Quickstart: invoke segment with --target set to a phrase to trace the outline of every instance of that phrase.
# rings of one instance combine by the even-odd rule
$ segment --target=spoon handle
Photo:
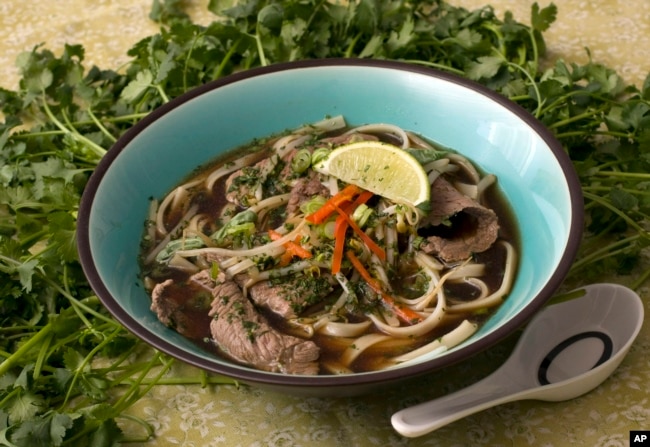
[[[398,411],[391,417],[391,422],[395,430],[402,435],[408,437],[417,437],[428,433],[457,420],[488,408],[523,398],[527,387],[518,384],[502,371],[498,370],[489,376],[463,389],[437,399],[433,400]]]

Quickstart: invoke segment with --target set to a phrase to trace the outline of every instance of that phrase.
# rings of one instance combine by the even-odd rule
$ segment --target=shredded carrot
[[[304,248],[300,243],[300,236],[297,236],[294,241],[290,241],[285,244],[285,248],[295,256],[305,259],[311,258],[312,256],[311,252]]]
[[[347,213],[342,210],[338,207],[335,207],[341,217],[342,217],[346,220],[348,224],[355,232],[364,242],[372,252],[376,254],[382,261],[386,259],[386,255],[385,251],[366,234]]]
[[[394,298],[382,292],[381,296],[383,301],[392,312],[403,322],[411,325],[418,322],[422,321],[423,318],[417,313],[411,309],[405,306],[398,304],[394,299]]]
[[[335,243],[332,261],[332,266],[331,270],[334,275],[339,272],[341,268],[345,244],[345,235],[349,225],[347,220],[344,215],[339,214],[336,220],[334,234]],[[353,203],[347,205],[342,209],[343,213],[348,215],[353,212],[360,205],[366,203],[373,195],[373,193],[369,191],[363,191],[355,200]]]
[[[319,224],[324,222],[331,214],[335,212],[337,208],[345,203],[353,200],[355,196],[359,195],[363,191],[355,185],[350,184],[329,199],[327,201],[323,206],[313,213],[305,217],[307,221],[313,224]]]
[[[280,261],[280,265],[283,266],[288,265],[294,257],[299,257],[303,259],[307,259],[312,257],[312,253],[300,245],[300,236],[297,236],[294,241],[288,241],[282,245],[285,249],[285,251],[281,256]],[[272,229],[268,229],[268,233],[272,241],[278,240],[284,236]]]
[[[345,245],[345,236],[348,226],[347,222],[342,216],[338,216],[336,220],[334,233],[335,243],[332,260],[332,265],[331,270],[332,274],[336,274],[340,271],[342,262],[344,249]]]
[[[402,306],[394,300],[394,298],[384,292],[379,282],[374,278],[371,275],[354,253],[351,251],[347,251],[346,256],[364,280],[382,299],[383,303],[403,322],[409,324],[413,324],[417,322],[422,321],[422,317],[417,313],[406,306]]]
[[[347,213],[351,215],[356,209],[359,206],[366,203],[374,194],[370,191],[364,190],[358,196],[351,204],[339,207]]]

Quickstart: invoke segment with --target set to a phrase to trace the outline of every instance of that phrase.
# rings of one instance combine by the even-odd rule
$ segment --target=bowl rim
[[[558,289],[575,258],[581,239],[583,228],[582,188],[573,164],[563,147],[547,127],[520,105],[476,82],[452,73],[422,65],[392,60],[327,58],[284,62],[245,70],[225,76],[189,90],[152,111],[121,136],[101,159],[88,181],[81,198],[78,216],[77,243],[80,262],[91,287],[107,310],[129,331],[155,348],[173,357],[200,368],[240,380],[244,383],[271,386],[307,388],[337,388],[343,386],[377,385],[415,377],[453,365],[476,355],[504,339],[526,323]],[[532,128],[550,149],[564,174],[568,187],[571,204],[571,219],[567,241],[557,267],[537,295],[519,312],[499,327],[469,345],[454,350],[443,356],[397,368],[371,372],[342,375],[326,375],[310,376],[273,373],[225,364],[219,365],[180,348],[146,329],[120,305],[105,286],[93,261],[90,246],[89,220],[93,201],[105,174],[114,161],[133,139],[158,119],[189,101],[213,90],[247,79],[290,70],[321,67],[358,67],[394,70],[428,76],[455,84],[478,93],[511,112]]]

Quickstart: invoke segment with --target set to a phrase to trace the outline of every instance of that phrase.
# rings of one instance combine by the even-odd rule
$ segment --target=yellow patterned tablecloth
[[[410,440],[399,436],[390,425],[390,414],[404,406],[438,396],[478,380],[493,370],[509,353],[514,340],[509,340],[468,362],[383,394],[345,399],[298,398],[245,387],[238,389],[231,386],[158,386],[130,411],[150,422],[155,429],[155,436],[145,446],[361,446],[559,446],[574,445],[611,447],[626,446],[630,430],[650,429],[650,323],[646,323],[626,360],[610,379],[594,391],[573,401],[561,403],[518,402],[491,409],[457,422],[421,438]],[[64,43],[82,43],[86,49],[86,64],[116,69],[127,61],[126,50],[141,38],[157,32],[158,27],[147,19],[152,0],[58,0],[46,2],[30,0],[1,0],[0,5],[0,86],[15,88],[18,78],[14,63],[18,54],[41,43],[53,51],[59,51]],[[650,0],[554,0],[559,9],[558,20],[546,34],[550,60],[557,58],[583,63],[588,60],[587,46],[593,60],[614,68],[629,82],[640,85],[650,70]],[[527,22],[531,0],[491,0],[499,15],[510,9],[517,20]],[[196,21],[207,24],[213,17],[206,11],[207,0],[188,0],[190,11]],[[486,5],[487,0],[451,0],[456,4],[472,9]],[[174,375],[199,376],[193,367],[177,364]],[[645,301],[650,304],[650,290],[641,291]],[[131,428],[127,423],[124,428],[131,435],[143,434],[130,432]],[[650,314],[650,306],[646,304],[646,314]]]

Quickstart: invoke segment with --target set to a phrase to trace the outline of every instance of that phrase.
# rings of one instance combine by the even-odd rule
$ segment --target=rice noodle
[[[208,175],[205,181],[205,186],[208,191],[212,190],[216,182],[221,178],[258,161],[263,157],[263,154],[255,152],[244,156],[226,164],[221,166]]]
[[[229,277],[233,277],[238,274],[244,272],[257,264],[249,258],[246,258],[238,263],[226,269],[226,274]]]
[[[327,335],[339,337],[357,337],[364,333],[371,325],[371,321],[366,321],[358,323],[346,323],[329,321],[323,325],[318,329],[318,332]]]
[[[454,182],[454,186],[459,192],[472,199],[477,200],[478,196],[478,189],[477,184],[470,184],[463,182]]]
[[[397,337],[414,337],[421,336],[429,332],[439,325],[444,318],[446,302],[446,296],[439,290],[437,294],[437,301],[435,309],[423,320],[421,322],[408,326],[393,327],[383,322],[374,314],[368,314],[368,316],[373,322],[378,329],[390,335]]]
[[[482,280],[478,278],[474,277],[470,277],[468,278],[463,278],[462,281],[471,285],[479,291],[479,295],[473,299],[478,300],[484,298],[489,294],[489,288],[486,283]]]
[[[485,274],[485,264],[467,262],[450,271],[447,280],[456,280],[460,278],[475,277],[481,276]]]
[[[257,200],[259,201],[248,209],[254,212],[258,215],[258,219],[261,220],[268,211],[279,207],[285,205],[288,201],[290,197],[289,193],[286,194],[276,195],[263,200]]]
[[[158,200],[152,199],[150,203],[146,225],[146,238],[151,241],[154,241],[156,236],[156,217],[159,204]]]
[[[432,303],[435,298],[444,295],[443,284],[459,270],[466,266],[470,259],[467,259],[463,264],[447,271],[447,272],[440,277],[438,272],[432,269],[428,269],[427,273],[431,276],[431,280],[429,284],[429,288],[425,294],[418,298],[407,301],[411,308],[415,310],[423,310]],[[418,264],[423,268],[427,269],[429,265],[423,264]],[[416,257],[416,262],[420,262]]]
[[[401,324],[400,320],[391,312],[386,311],[382,310],[379,310],[379,314],[383,319],[386,324],[393,327],[399,327]]]
[[[410,352],[390,359],[389,364],[395,364],[405,362],[416,358],[426,354],[434,353],[441,353],[458,345],[475,333],[478,327],[477,324],[469,322],[468,320],[463,320],[459,326],[446,334],[430,343]]]
[[[180,201],[179,197],[182,197],[186,199],[188,195],[187,191],[184,187],[180,186],[175,188],[172,192],[165,197],[158,208],[158,209],[155,221],[157,230],[160,235],[164,235],[168,233],[164,222],[164,218],[167,213],[168,208],[174,208]]]
[[[409,131],[405,131],[406,134],[414,147],[425,149],[435,149],[434,146],[414,133]]]
[[[447,158],[441,158],[428,163],[423,166],[423,168],[428,174],[431,170],[432,171],[442,172],[445,168],[447,166],[450,164],[450,160]]]
[[[338,363],[328,362],[324,362],[322,366],[329,374],[338,375],[351,374],[354,372],[350,369]]]
[[[452,153],[447,156],[451,161],[459,166],[470,176],[472,183],[477,184],[480,180],[480,175],[472,163],[465,157],[456,153]]]
[[[331,197],[332,196],[336,195],[339,191],[338,180],[334,177],[330,176],[328,182],[327,186],[329,189]]]
[[[169,266],[175,269],[183,271],[192,274],[197,272],[201,269],[186,259],[177,255],[173,255],[169,262]]]
[[[390,226],[385,226],[385,236],[386,256],[386,260],[389,265],[395,265],[396,259],[396,255],[397,237],[397,231],[394,227]]]
[[[165,235],[161,241],[149,252],[144,261],[146,263],[151,263],[156,257],[161,250],[164,249],[167,244],[171,239],[172,235],[177,234],[185,223],[188,221],[189,216],[197,212],[198,206],[194,205],[189,208],[185,214],[179,221],[175,227]]]
[[[493,174],[488,174],[481,179],[477,185],[477,195],[479,199],[482,197],[486,189],[490,187],[492,185],[496,183],[496,176]]]
[[[354,341],[342,354],[339,361],[345,366],[349,366],[360,354],[373,345],[391,338],[389,336],[380,334],[368,334],[355,339]]]
[[[443,270],[444,266],[441,262],[434,258],[421,251],[420,251],[415,254],[415,259],[418,264],[422,266],[426,266],[432,270],[436,270],[438,271]]]
[[[303,134],[304,133],[312,134],[315,130],[321,132],[328,132],[341,129],[346,126],[346,121],[342,115],[338,115],[333,117],[327,118],[296,129],[293,133]]]
[[[288,143],[281,147],[276,149],[276,152],[280,158],[284,159],[293,151],[295,150],[304,143],[311,139],[311,135],[302,135],[300,136],[293,136],[296,138],[291,139]]]
[[[509,291],[513,280],[516,262],[516,255],[513,247],[510,243],[503,241],[499,241],[506,249],[506,261],[503,279],[500,288],[490,295],[480,299],[465,303],[450,306],[448,310],[450,312],[463,312],[491,307],[501,303],[505,296]]]
[[[406,150],[409,146],[409,138],[405,131],[400,127],[394,125],[388,124],[369,124],[367,125],[359,126],[345,133],[344,135],[350,135],[356,133],[388,133],[396,135],[401,141],[401,148]]]

